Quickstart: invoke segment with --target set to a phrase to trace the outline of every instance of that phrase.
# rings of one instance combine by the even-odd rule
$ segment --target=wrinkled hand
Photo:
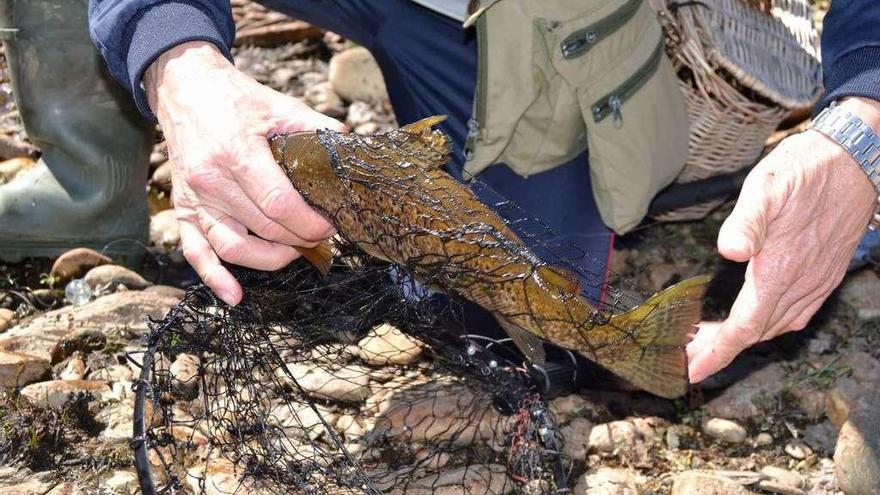
[[[718,248],[721,255],[733,261],[748,262],[744,284],[726,320],[720,323],[702,323],[694,339],[688,346],[690,382],[696,383],[725,367],[742,351],[752,345],[790,331],[803,329],[843,277],[849,262],[873,212],[876,202],[876,193],[857,163],[838,145],[817,131],[809,130],[786,139],[753,169],[745,181],[736,206],[721,228],[718,238]],[[860,99],[849,99],[840,104],[876,129],[880,111]]]
[[[306,204],[275,161],[266,139],[272,133],[311,130],[316,128],[345,129],[341,123],[314,111],[299,101],[264,86],[239,71],[210,43],[197,41],[182,44],[164,53],[149,67],[144,77],[149,102],[163,128],[172,168],[173,200],[180,222],[181,247],[184,255],[205,283],[225,302],[236,305],[242,298],[241,286],[219,260],[256,269],[275,270],[285,266],[300,254],[291,246],[312,247],[333,234],[333,226]]]

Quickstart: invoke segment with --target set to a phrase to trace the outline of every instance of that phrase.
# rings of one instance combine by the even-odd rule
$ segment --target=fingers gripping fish
[[[491,312],[525,355],[534,362],[543,362],[542,339],[576,352],[656,395],[672,398],[683,395],[687,389],[687,363],[684,346],[698,318],[707,277],[691,278],[659,293],[632,310],[618,315],[603,314],[584,296],[575,277],[540,260],[495,212],[481,202],[469,189],[442,170],[451,150],[447,135],[431,128],[445,118],[437,115],[381,135],[361,136],[324,131],[280,135],[269,139],[274,156],[305,200],[333,223],[341,235],[370,255],[405,267],[423,282],[454,292]],[[305,249],[303,254],[325,272],[329,267],[330,248]]]

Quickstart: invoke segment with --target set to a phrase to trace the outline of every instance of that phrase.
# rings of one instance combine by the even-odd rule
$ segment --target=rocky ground
[[[839,494],[856,495],[880,493],[880,301],[880,280],[874,267],[852,274],[805,331],[756,346],[683,400],[667,401],[627,392],[591,390],[554,399],[551,404],[566,440],[566,454],[576,461],[577,494]],[[155,260],[164,260],[160,271],[154,261],[138,274],[96,253],[76,250],[58,259],[0,266],[0,386],[6,391],[0,404],[0,494],[134,493],[137,489],[130,448],[132,389],[138,369],[131,357],[142,348],[147,317],[160,318],[183,296],[179,285],[192,278],[180,264],[179,236],[170,199],[170,170],[161,141],[153,152],[149,192],[152,214],[150,244]],[[302,99],[320,111],[345,121],[355,132],[370,134],[396,126],[377,67],[366,51],[334,35],[299,23],[278,24],[288,21],[241,1],[233,2],[240,28],[248,37],[235,50],[236,64],[262,83]],[[715,273],[705,314],[722,319],[742,278],[742,267],[721,261],[714,251],[714,238],[728,205],[704,221],[678,224],[647,224],[618,242],[614,269],[652,291],[698,273]],[[330,388],[319,366],[297,369],[298,376],[327,406],[332,425],[354,440],[370,428],[369,412],[332,406],[337,401],[375,403],[376,384],[388,383],[388,376],[432,377],[418,343],[403,345],[393,331],[378,329],[378,333],[357,343],[359,361],[375,369],[387,366],[392,374],[351,388]],[[8,82],[0,84],[0,157],[13,159],[0,164],[0,183],[12,180],[38,151],[27,143],[11,101]],[[209,472],[218,486],[235,487],[235,469],[224,465]],[[440,474],[450,485],[469,481],[468,474],[449,467]],[[182,376],[193,373],[194,363],[184,360],[171,371]],[[481,493],[476,483],[467,493]],[[491,464],[480,468],[495,473]]]

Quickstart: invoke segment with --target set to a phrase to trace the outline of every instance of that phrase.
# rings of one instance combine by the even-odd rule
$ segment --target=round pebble
[[[769,446],[773,444],[774,440],[773,436],[766,432],[762,432],[755,436],[755,445],[763,447]]]
[[[746,439],[747,435],[746,429],[735,421],[719,418],[711,418],[704,424],[703,429],[706,434],[723,442],[735,444],[741,443]]]
[[[806,458],[812,454],[812,450],[801,440],[792,440],[786,444],[784,449],[787,454],[793,458],[798,460],[802,460]]]

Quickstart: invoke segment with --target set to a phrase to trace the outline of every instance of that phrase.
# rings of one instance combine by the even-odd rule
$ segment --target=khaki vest
[[[538,173],[567,162],[589,147],[592,188],[604,223],[621,234],[635,227],[647,212],[650,201],[658,191],[673,181],[686,161],[688,148],[688,116],[675,72],[664,51],[663,36],[656,15],[645,0],[483,0],[483,4],[464,22],[466,26],[476,23],[478,42],[478,81],[466,147],[465,175],[473,176],[495,163],[503,162],[523,177]]]

